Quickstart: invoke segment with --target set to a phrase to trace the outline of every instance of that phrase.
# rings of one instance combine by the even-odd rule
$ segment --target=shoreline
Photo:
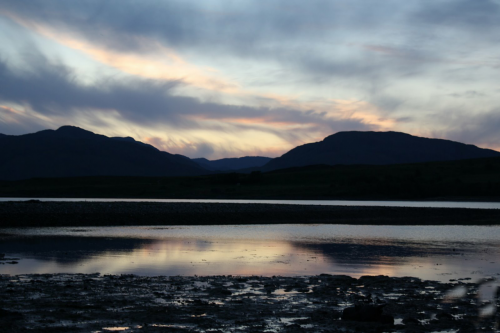
[[[392,207],[364,206],[340,206],[265,204],[213,203],[190,203],[183,202],[169,203],[147,202],[75,202],[35,201],[12,201],[0,202],[0,228],[25,227],[90,226],[167,225],[233,225],[256,224],[342,224],[365,225],[500,225],[500,210],[496,209]]]
[[[447,196],[423,198],[409,198],[373,197],[368,196],[358,197],[324,197],[326,196],[312,197],[308,196],[304,197],[293,196],[295,197],[278,196],[240,197],[227,196],[213,197],[178,197],[150,196],[146,197],[138,196],[109,197],[103,196],[47,196],[39,197],[35,195],[33,196],[0,196],[0,202],[24,201],[31,200],[37,200],[47,202],[57,202],[58,198],[62,201],[70,201],[74,199],[81,201],[104,200],[109,200],[115,202],[127,201],[132,202],[143,202],[149,200],[176,200],[184,202],[196,201],[197,200],[203,201],[207,200],[214,201],[227,201],[225,200],[242,201],[247,200],[251,201],[255,200],[270,201],[292,200],[303,201],[353,201],[368,202],[372,201],[387,202],[453,202],[460,203],[464,202],[481,203],[500,203],[500,197],[454,197]]]
[[[478,298],[480,285],[464,280],[451,283],[441,283],[409,277],[365,276],[356,279],[348,276],[323,274],[314,276],[281,277],[245,276],[168,276],[147,277],[132,275],[103,275],[96,274],[29,274],[12,276],[0,275],[0,325],[5,332],[14,332],[32,329],[37,332],[76,332],[121,330],[128,332],[158,332],[167,330],[174,332],[348,332],[421,332],[458,330],[462,332],[475,332],[478,325],[488,331],[498,325],[496,314],[478,317],[479,306],[483,304]],[[495,306],[500,300],[493,298],[491,302]]]

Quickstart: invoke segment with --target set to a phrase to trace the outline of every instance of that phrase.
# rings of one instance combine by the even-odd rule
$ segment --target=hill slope
[[[246,157],[234,158],[227,158],[216,160],[210,160],[203,158],[197,158],[192,160],[197,163],[201,166],[209,170],[232,171],[236,170],[256,167],[260,167],[264,165],[273,159],[268,157],[254,156],[244,156]]]
[[[175,155],[160,151],[152,146],[136,141],[131,138],[111,138],[93,133],[74,126],[64,126],[56,130],[44,130],[36,133],[17,136],[5,135],[0,137],[0,179],[7,180],[14,180],[43,177],[110,176],[165,176],[198,175],[209,172],[183,155]]]
[[[500,152],[492,150],[479,148],[475,146],[447,140],[423,138],[397,132],[353,132],[340,132],[327,137],[321,142],[311,143],[296,147],[278,158],[273,159],[262,168],[263,171],[268,171],[285,168],[322,164],[329,165],[345,165],[360,164],[381,165],[415,163],[435,161],[445,161],[500,156]]]

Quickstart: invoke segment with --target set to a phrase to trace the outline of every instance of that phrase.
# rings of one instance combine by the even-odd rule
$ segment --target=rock
[[[7,318],[11,320],[18,319],[22,319],[24,316],[20,313],[2,309],[0,307],[0,319]]]
[[[270,294],[274,292],[277,288],[278,287],[274,284],[270,283],[264,285],[264,289],[265,289],[267,294]]]
[[[420,325],[420,321],[417,319],[412,317],[408,317],[408,318],[403,319],[403,323],[406,325]]]
[[[232,294],[233,293],[229,290],[219,287],[217,288],[213,288],[209,290],[209,294],[213,296],[231,296]]]
[[[0,307],[0,331],[3,332],[18,332],[22,331],[18,325],[24,318],[24,315],[18,312],[11,311],[2,309]]]
[[[441,320],[452,320],[454,319],[452,315],[448,313],[444,312],[439,312],[441,313],[436,314],[436,318],[440,319]]]
[[[330,281],[340,283],[345,283],[349,284],[358,282],[356,281],[358,280],[350,276],[344,275],[334,275],[329,278]]]
[[[296,324],[293,324],[285,326],[285,330],[284,331],[288,333],[295,333],[306,332],[300,325]]]
[[[344,309],[342,316],[342,320],[347,321],[370,322],[375,322],[394,325],[394,317],[383,313],[383,308],[385,304],[382,305],[356,305],[352,307]]]
[[[377,276],[361,276],[358,281],[360,282],[358,283],[365,285],[365,286],[369,286],[377,284],[380,284],[391,283],[391,278],[387,276],[381,275]]]

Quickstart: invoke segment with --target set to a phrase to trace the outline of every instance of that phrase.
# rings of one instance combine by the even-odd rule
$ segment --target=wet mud
[[[102,275],[90,274],[0,275],[0,332],[110,332],[114,331],[133,332],[382,332],[498,332],[498,297],[493,297],[486,301],[478,297],[480,290],[488,281],[478,284],[466,279],[445,283],[426,281],[411,277],[395,278],[384,276],[366,276],[356,279],[348,276],[322,275],[298,277],[226,276],[208,276],[144,277],[132,275]],[[383,320],[360,321],[374,316],[364,313],[376,308]]]

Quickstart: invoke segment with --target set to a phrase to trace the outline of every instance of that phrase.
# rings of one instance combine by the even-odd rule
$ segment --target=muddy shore
[[[273,204],[204,203],[163,203],[141,202],[53,202],[25,201],[23,202],[0,202],[0,227],[86,226],[162,225],[215,225],[291,223],[358,224],[373,225],[500,225],[500,209],[434,208],[390,207],[320,206]]]
[[[0,275],[0,331],[5,332],[105,332],[121,330],[127,332],[356,332],[495,332],[498,324],[498,299],[483,305],[477,297],[478,285],[464,280],[445,284],[408,277],[392,278],[385,276],[367,276],[356,279],[347,276],[323,275],[304,277],[221,276],[196,277],[143,277],[132,275],[103,275],[93,274]],[[363,322],[343,317],[343,310],[356,305],[361,309],[374,308],[382,309],[384,321]],[[494,311],[483,310],[489,307]]]

